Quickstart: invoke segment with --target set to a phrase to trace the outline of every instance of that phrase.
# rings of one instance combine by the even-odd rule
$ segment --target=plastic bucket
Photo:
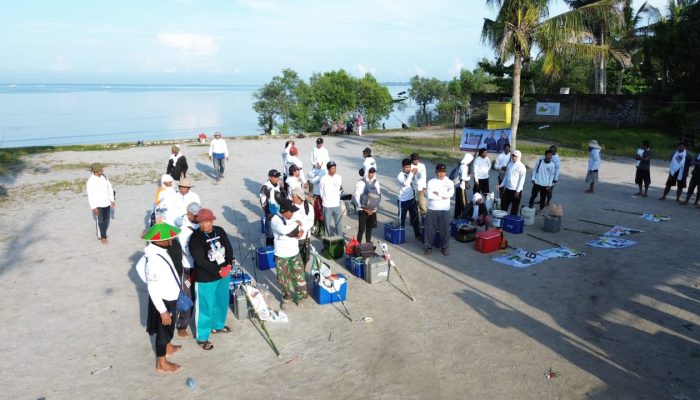
[[[508,215],[507,211],[498,210],[494,210],[492,215],[493,219],[492,223],[494,227],[501,227],[502,225],[502,218]]]
[[[533,225],[535,222],[535,217],[536,209],[534,208],[526,207],[522,207],[521,212],[521,216],[523,217],[525,226],[526,225]]]

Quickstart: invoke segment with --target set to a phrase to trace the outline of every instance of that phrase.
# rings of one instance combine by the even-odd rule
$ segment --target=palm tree
[[[592,20],[617,22],[620,18],[620,11],[614,7],[616,0],[601,0],[550,18],[549,13],[549,0],[486,0],[487,5],[499,7],[496,20],[485,19],[482,31],[482,40],[491,46],[502,61],[513,59],[512,121],[511,126],[513,142],[511,146],[516,147],[517,130],[520,116],[520,82],[524,60],[530,58],[533,48],[538,47],[543,55],[543,71],[549,75],[556,75],[564,59],[590,59],[594,56],[609,52],[609,45],[592,43],[592,37],[586,29],[587,23]]]

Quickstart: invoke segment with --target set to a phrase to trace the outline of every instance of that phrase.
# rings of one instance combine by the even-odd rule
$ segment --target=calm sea
[[[13,147],[73,144],[89,144],[194,138],[201,132],[210,136],[216,131],[220,131],[226,136],[240,136],[261,134],[263,130],[257,124],[257,114],[252,110],[253,94],[260,86],[251,85],[204,86],[190,85],[132,85],[0,84],[0,147]],[[396,107],[389,118],[384,121],[386,128],[398,128],[417,110],[413,104],[407,104],[400,109]],[[408,86],[387,86],[395,99],[399,92],[408,90]]]

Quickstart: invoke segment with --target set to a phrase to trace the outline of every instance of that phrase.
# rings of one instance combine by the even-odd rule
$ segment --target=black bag
[[[375,246],[371,243],[360,243],[356,248],[356,255],[362,257],[369,258],[367,257],[372,257],[375,253],[376,246]]]
[[[460,242],[467,242],[474,241],[476,238],[477,228],[470,224],[460,224],[457,228],[455,239]]]

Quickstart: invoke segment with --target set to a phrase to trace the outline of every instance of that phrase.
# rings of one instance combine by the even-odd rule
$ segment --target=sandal
[[[205,350],[209,350],[213,349],[213,344],[207,340],[203,341],[197,341],[197,344]]]
[[[229,326],[225,326],[221,329],[212,329],[211,332],[213,334],[225,333],[229,333],[232,331],[230,327]]]

